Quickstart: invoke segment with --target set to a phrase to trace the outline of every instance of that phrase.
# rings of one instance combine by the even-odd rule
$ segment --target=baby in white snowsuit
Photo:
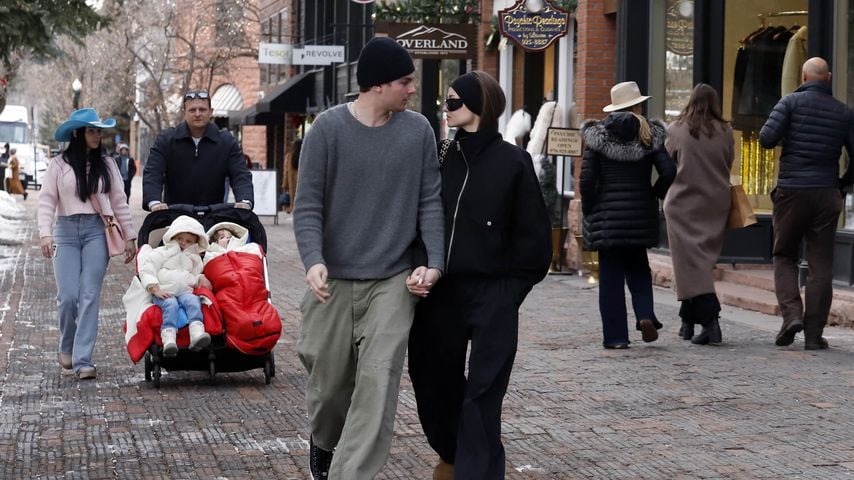
[[[177,330],[183,326],[179,324],[179,305],[185,309],[189,323],[190,349],[197,351],[206,348],[211,342],[210,335],[205,332],[199,297],[193,294],[193,289],[199,285],[203,267],[200,251],[208,247],[207,235],[201,223],[189,216],[180,216],[174,220],[163,236],[163,246],[153,249],[144,249],[139,252],[138,267],[140,282],[152,296],[152,303],[161,307],[163,320],[161,329],[164,357],[175,357],[179,349],[176,343]]]

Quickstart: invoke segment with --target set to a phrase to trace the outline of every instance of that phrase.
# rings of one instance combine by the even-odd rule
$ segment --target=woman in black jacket
[[[675,165],[664,148],[666,130],[662,122],[650,122],[641,115],[642,105],[649,97],[641,95],[635,82],[622,82],[611,89],[612,104],[602,110],[612,113],[602,121],[588,122],[581,126],[585,147],[579,186],[582,199],[584,248],[599,251],[600,284],[599,302],[605,348],[625,349],[629,344],[624,286],[629,286],[637,327],[646,343],[656,341],[661,325],[654,313],[651,275],[646,250],[659,244],[659,199],[663,199],[675,176]],[[658,172],[658,181],[651,185],[652,167]]]
[[[486,73],[476,71],[465,74],[452,83],[445,106],[449,126],[460,128],[453,141],[440,146],[442,189],[446,239],[446,266],[442,280],[432,290],[413,276],[407,282],[411,292],[424,297],[417,307],[409,344],[409,370],[416,397],[420,420],[428,441],[441,458],[433,474],[435,479],[504,479],[505,458],[500,436],[501,410],[517,348],[519,307],[528,293],[547,273],[551,257],[551,225],[530,156],[524,150],[502,140],[496,121],[505,108],[505,97],[498,83]],[[470,341],[471,350],[466,378],[466,352]]]

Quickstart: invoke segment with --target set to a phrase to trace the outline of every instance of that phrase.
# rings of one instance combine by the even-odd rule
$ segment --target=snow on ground
[[[21,228],[21,223],[26,217],[26,209],[21,205],[10,195],[4,191],[0,191],[0,246],[9,246],[22,244],[24,240],[25,229]]]

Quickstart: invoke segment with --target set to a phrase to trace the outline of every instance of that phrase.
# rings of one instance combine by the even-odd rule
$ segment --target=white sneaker
[[[207,347],[210,345],[211,339],[210,335],[205,331],[203,322],[199,321],[194,321],[189,324],[190,345],[189,348],[194,351],[199,351]]]
[[[161,338],[163,345],[163,353],[165,357],[173,357],[177,356],[178,351],[178,347],[176,342],[177,330],[173,328],[166,328],[161,330]]]

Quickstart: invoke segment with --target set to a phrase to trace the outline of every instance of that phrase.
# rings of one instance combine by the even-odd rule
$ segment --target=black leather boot
[[[694,335],[694,324],[690,322],[683,319],[681,325],[679,332],[679,336],[684,340],[691,340]]]
[[[686,299],[681,301],[681,307],[680,305],[679,315],[682,320],[681,326],[679,332],[679,337],[685,340],[691,340],[694,335],[694,322],[691,299]]]
[[[722,343],[722,334],[719,323],[719,318],[715,317],[708,325],[703,326],[702,331],[690,340],[693,344],[704,345],[708,344],[713,345],[718,345]]]

